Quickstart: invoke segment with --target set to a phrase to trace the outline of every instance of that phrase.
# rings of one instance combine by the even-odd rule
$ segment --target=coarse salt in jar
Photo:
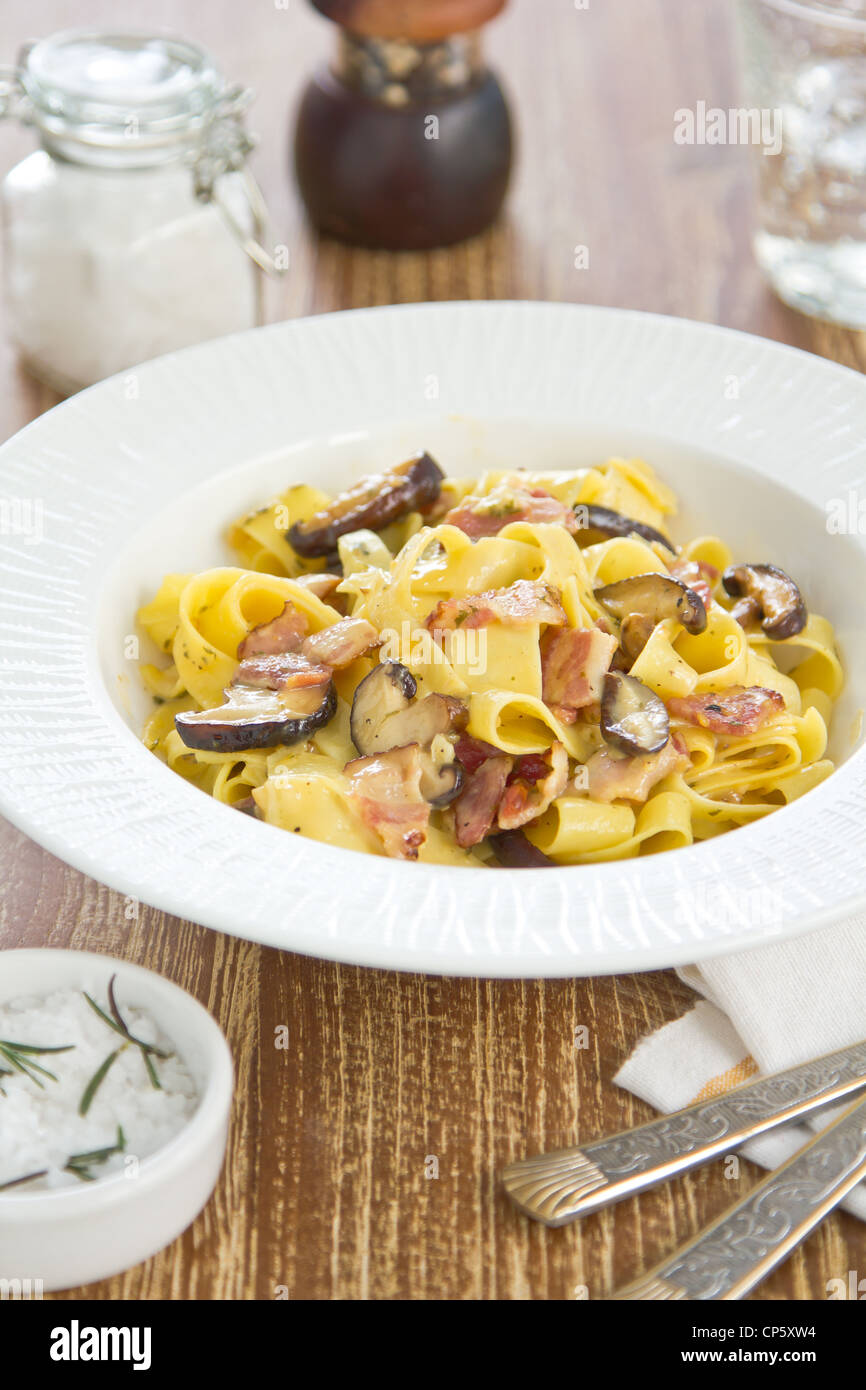
[[[265,211],[245,160],[253,144],[241,123],[249,94],[226,83],[205,51],[177,39],[106,33],[67,32],[27,47],[13,72],[0,74],[0,114],[15,116],[36,128],[41,147],[8,172],[2,186],[5,288],[9,330],[27,369],[66,394],[154,356],[261,322],[261,271],[283,269],[261,245]]]

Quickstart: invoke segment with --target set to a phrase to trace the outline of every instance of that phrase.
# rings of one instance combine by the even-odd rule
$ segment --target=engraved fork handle
[[[704,1231],[631,1285],[612,1295],[614,1300],[740,1300],[800,1243],[865,1175],[866,1171],[866,1100],[860,1098],[835,1121]]]
[[[793,1121],[822,1106],[840,1100],[866,1085],[866,1041],[751,1083],[639,1127],[589,1144],[515,1162],[503,1171],[505,1191],[525,1214],[550,1226],[560,1226],[590,1212],[635,1193],[738,1147],[742,1142],[782,1123]]]

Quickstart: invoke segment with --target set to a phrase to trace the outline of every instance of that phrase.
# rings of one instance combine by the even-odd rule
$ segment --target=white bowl
[[[829,535],[824,507],[863,488],[866,471],[866,382],[859,374],[784,346],[703,324],[580,306],[489,303],[406,306],[287,322],[166,357],[83,393],[37,420],[0,450],[0,496],[42,502],[42,540],[35,524],[2,537],[7,579],[0,601],[5,663],[0,671],[0,806],[8,817],[56,854],[124,893],[212,927],[275,946],[356,963],[454,974],[537,977],[635,970],[690,961],[818,927],[866,903],[866,755],[856,720],[866,698],[866,545],[862,534]],[[764,821],[699,845],[636,860],[552,870],[475,870],[409,864],[340,850],[263,825],[213,801],[161,765],[138,740],[146,703],[124,646],[138,605],[153,594],[164,573],[233,561],[221,538],[226,522],[296,480],[332,489],[419,446],[431,449],[448,471],[479,473],[486,465],[586,466],[612,454],[643,454],[676,490],[682,502],[675,538],[717,531],[742,559],[775,561],[796,575],[811,605],[836,625],[849,681],[834,720],[832,753],[843,765],[826,783]]]
[[[0,952],[0,1004],[28,994],[43,996],[58,989],[82,990],[103,997],[110,977],[116,973],[124,1001],[147,1012],[176,1047],[197,1084],[198,1106],[182,1130],[160,1149],[140,1161],[135,1179],[120,1173],[67,1189],[0,1194],[0,1279],[30,1281],[31,1291],[64,1289],[107,1278],[153,1255],[180,1235],[203,1208],[214,1187],[224,1159],[232,1091],[233,1063],[225,1038],[208,1012],[181,988],[151,971],[104,955],[75,951],[38,949]]]

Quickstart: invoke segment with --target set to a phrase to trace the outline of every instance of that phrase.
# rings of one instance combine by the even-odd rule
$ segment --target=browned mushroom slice
[[[574,508],[577,525],[575,539],[582,548],[613,538],[635,534],[648,541],[660,544],[673,554],[677,552],[671,541],[655,528],[603,506],[578,504]]]
[[[501,831],[489,837],[489,842],[498,862],[502,867],[515,868],[538,868],[555,867],[555,863],[527,839],[523,832],[519,830]]]
[[[458,797],[462,789],[464,777],[462,765],[452,756],[440,762],[430,750],[421,750],[422,771],[420,789],[423,796],[434,808],[441,808],[448,805]]]
[[[679,580],[654,572],[628,578],[595,590],[595,596],[613,616],[623,621],[630,615],[640,615],[650,620],[653,626],[666,619],[676,619],[689,633],[698,634],[706,629],[707,615],[703,599]]]
[[[654,629],[653,619],[645,614],[630,613],[623,619],[620,632],[620,647],[622,654],[625,659],[621,669],[630,669],[646,645]]]
[[[652,754],[660,752],[668,741],[670,729],[668,713],[664,704],[658,696],[634,677],[620,672],[609,672],[605,679],[601,708],[601,731],[605,742],[624,753],[631,755]]]
[[[411,511],[423,509],[438,498],[444,474],[432,457],[424,451],[386,473],[367,476],[351,489],[339,495],[325,508],[308,519],[295,523],[287,533],[288,541],[297,553],[306,557],[328,556],[335,551],[339,537],[360,529],[380,530]]]
[[[342,581],[342,575],[337,572],[326,572],[299,575],[294,577],[294,582],[300,585],[311,592],[318,598],[325,602],[329,601],[334,592]]]
[[[383,736],[383,728],[387,721],[395,715],[405,711],[411,704],[417,694],[417,683],[407,668],[398,662],[383,662],[359,683],[355,690],[350,721],[350,730],[354,744],[360,754],[367,755],[384,748],[397,746],[401,741],[397,739],[389,741]],[[401,740],[405,743],[418,740]]]
[[[460,731],[467,725],[468,712],[464,702],[438,693],[416,700],[417,684],[407,668],[396,662],[386,662],[377,667],[356,687],[350,723],[353,742],[362,755],[414,742],[426,747],[438,736]]]
[[[759,614],[763,631],[776,640],[783,640],[796,635],[806,626],[808,612],[799,588],[786,572],[772,564],[744,564],[728,568],[721,578],[727,593],[734,598],[753,601],[754,609],[738,605],[737,621]]]
[[[240,685],[228,687],[225,705],[208,710],[180,713],[175,718],[175,727],[185,745],[192,749],[221,752],[238,752],[298,742],[328,723],[336,711],[337,699],[333,682],[323,685],[277,690]]]
[[[360,754],[367,756],[396,747],[414,744],[419,745],[422,770],[422,792],[429,802],[438,807],[446,805],[460,794],[463,782],[463,769],[456,760],[453,745],[447,736],[465,728],[469,712],[462,701],[436,693],[417,700],[417,683],[407,668],[396,662],[386,662],[376,667],[356,688],[350,720],[352,739]]]
[[[753,598],[745,597],[737,600],[730,610],[730,615],[747,631],[751,631],[759,627],[761,623],[762,613],[761,607]]]

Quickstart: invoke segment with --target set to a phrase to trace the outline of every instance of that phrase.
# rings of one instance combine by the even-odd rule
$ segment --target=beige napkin
[[[665,1113],[727,1090],[760,1073],[772,1073],[866,1038],[866,917],[858,917],[807,936],[679,969],[677,974],[705,998],[687,1014],[641,1041],[614,1080]],[[741,1153],[766,1168],[775,1168],[807,1141],[814,1131],[841,1111],[841,1105],[806,1123],[781,1127],[744,1144]],[[866,1221],[866,1183],[861,1183],[841,1205]]]

